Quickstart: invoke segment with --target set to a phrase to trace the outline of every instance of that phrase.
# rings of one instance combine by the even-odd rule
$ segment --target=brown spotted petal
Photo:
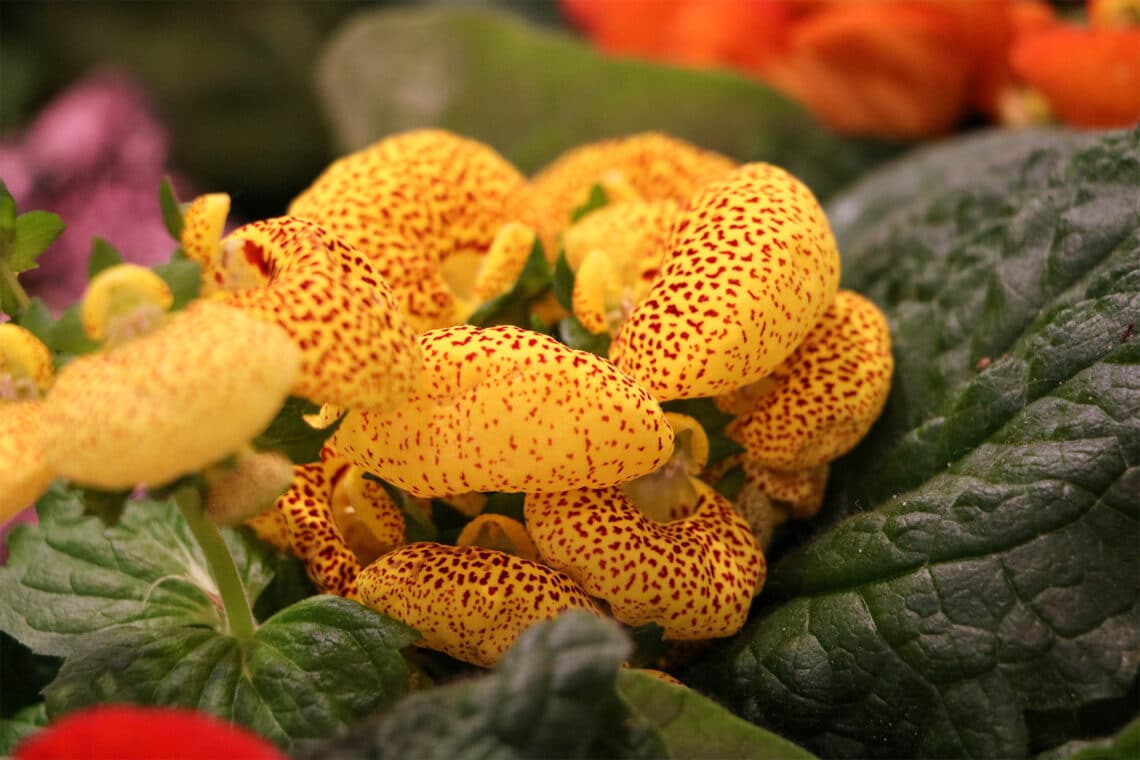
[[[348,546],[334,516],[332,503],[335,480],[346,465],[341,462],[316,462],[295,466],[293,484],[276,502],[275,511],[282,516],[290,551],[305,563],[309,577],[321,592],[356,598],[356,582],[360,567],[359,559]]]
[[[582,609],[602,615],[594,601],[566,575],[538,563],[490,549],[472,546],[450,546],[434,543],[412,543],[383,556],[360,573],[358,581],[361,602],[418,630],[422,637],[420,644],[481,667],[493,667],[516,639],[535,622],[552,619],[567,609]]]
[[[704,185],[729,173],[737,165],[732,159],[661,133],[649,132],[582,145],[565,153],[533,177],[529,186],[541,215],[540,234],[549,247],[570,223],[572,212],[587,201],[591,189],[595,184],[627,186],[644,201],[665,200],[683,201]]]
[[[526,209],[525,178],[490,146],[440,130],[417,130],[389,137],[335,162],[290,204],[289,214],[318,222],[360,252],[391,287],[398,305],[417,332],[452,324],[455,297],[443,275],[441,264],[447,257],[486,253],[502,224],[512,221],[532,222]]]
[[[701,501],[691,516],[668,523],[658,523],[645,516],[618,488],[526,495],[525,514],[529,532],[546,563],[566,573],[593,596],[607,601],[616,620],[635,626],[653,622],[664,628],[664,638],[685,640],[730,636],[743,626],[754,593],[759,590],[766,569],[764,558],[747,523],[722,496],[695,479]]]
[[[125,342],[112,350],[78,357],[61,370],[43,403],[39,441],[48,463],[58,474],[85,485],[114,490],[164,483],[200,469],[240,449],[267,426],[281,406],[297,378],[301,359],[296,346],[283,330],[222,303],[201,300],[174,314],[153,332]]]
[[[827,463],[851,449],[864,435],[881,412],[889,391],[893,364],[888,326],[882,314],[870,301],[850,291],[842,291],[797,350],[766,382],[767,387],[750,410],[729,424],[725,432],[747,449],[749,458],[764,467],[780,470],[803,470]]]
[[[420,386],[404,406],[390,412],[355,410],[347,415],[331,441],[339,455],[418,497],[438,497],[475,491],[534,492],[605,486],[633,479],[662,465],[672,452],[672,432],[659,405],[647,392],[599,356],[571,349],[547,336],[511,326],[484,328],[460,326],[430,331],[418,337],[425,361]]]
[[[419,371],[420,357],[411,328],[399,313],[389,289],[363,256],[337,237],[313,223],[291,216],[246,224],[222,240],[220,265],[213,270],[220,273],[231,272],[240,264],[247,265],[258,274],[258,282],[218,296],[227,303],[281,326],[293,339],[302,352],[301,373],[294,392],[317,402],[343,407],[391,408],[400,404],[411,391]]]
[[[795,350],[834,299],[838,284],[840,263],[835,241],[821,207],[806,186],[780,168],[760,163],[746,165],[697,193],[671,229],[661,275],[645,299],[635,308],[610,347],[610,357],[618,367],[650,389],[659,400],[718,395],[758,380],[773,371]]]

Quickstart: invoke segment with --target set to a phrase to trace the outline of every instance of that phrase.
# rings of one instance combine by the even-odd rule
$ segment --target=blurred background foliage
[[[325,40],[352,13],[366,9],[422,3],[351,0],[250,0],[242,3],[193,0],[146,2],[115,0],[4,0],[0,5],[0,130],[7,132],[24,124],[59,91],[92,69],[109,65],[130,71],[150,93],[171,133],[171,164],[191,178],[197,189],[226,189],[247,216],[279,214],[289,199],[308,183],[335,154],[328,125],[317,102],[314,77],[315,62]],[[494,3],[540,23],[555,23],[558,14],[552,0]]]

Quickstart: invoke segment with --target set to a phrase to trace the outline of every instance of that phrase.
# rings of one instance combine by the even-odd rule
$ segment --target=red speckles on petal
[[[416,496],[433,497],[477,491],[538,492],[621,483],[658,468],[672,453],[672,432],[659,405],[647,392],[600,357],[570,349],[547,336],[510,326],[481,329],[467,325],[430,331],[419,336],[425,364],[420,386],[405,405],[389,413],[358,410],[349,413],[331,441],[336,450],[355,464]]]
[[[285,328],[302,352],[302,369],[295,392],[317,402],[346,407],[392,408],[408,397],[419,371],[420,359],[412,330],[401,316],[389,288],[361,255],[342,241],[314,223],[288,216],[245,225],[222,240],[223,251],[230,251],[258,275],[261,282],[220,296],[224,301]]]
[[[668,523],[657,523],[647,517],[617,487],[599,490],[584,489],[560,494],[527,494],[525,509],[528,529],[544,560],[577,581],[587,592],[608,602],[614,617],[630,626],[655,622],[663,627],[666,639],[701,639],[732,635],[744,624],[753,594],[759,590],[765,574],[765,561],[747,523],[724,498],[700,481],[692,481],[699,492],[699,501],[691,516]]]
[[[455,311],[454,295],[443,276],[441,263],[450,256],[485,255],[500,227],[510,221],[530,222],[524,195],[525,178],[489,146],[440,130],[417,130],[390,137],[335,162],[306,190],[293,201],[288,213],[318,222],[360,252],[393,291],[398,306],[417,332],[450,325]]]
[[[571,222],[571,213],[586,201],[594,184],[619,184],[627,186],[644,200],[684,200],[702,186],[729,173],[737,165],[731,159],[661,133],[649,132],[584,145],[568,151],[532,178],[530,187],[541,215],[540,233],[549,251],[557,250],[554,246],[561,232]]]
[[[473,546],[454,547],[433,543],[413,543],[386,554],[360,573],[358,581],[361,602],[381,613],[401,621],[422,633],[420,644],[482,667],[493,666],[521,633],[535,622],[551,619],[567,609],[579,608],[601,615],[595,602],[566,575],[534,562],[497,551]]]
[[[888,326],[884,317],[870,301],[850,291],[842,291],[793,355],[765,383],[767,387],[751,408],[728,426],[727,434],[746,448],[750,458],[763,467],[779,470],[801,470],[822,465],[849,451],[866,433],[882,409],[889,391],[893,364]]]
[[[818,203],[807,187],[783,170],[767,164],[748,164],[697,192],[672,228],[661,274],[646,298],[635,308],[611,346],[610,357],[616,365],[647,387],[660,400],[721,394],[766,376],[792,353],[834,299],[839,277],[839,256],[830,228]]]

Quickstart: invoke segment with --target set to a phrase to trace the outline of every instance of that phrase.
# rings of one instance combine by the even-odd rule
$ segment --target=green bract
[[[835,469],[825,515],[833,525],[772,570],[760,614],[730,645],[690,673],[737,712],[828,756],[1018,756],[1059,743],[1082,730],[1073,715],[1083,705],[1122,698],[1138,674],[1140,651],[1140,342],[1132,333],[1140,318],[1140,130],[1097,139],[1059,135],[1007,160],[1000,144],[972,179],[949,170],[960,157],[953,148],[924,154],[925,172],[945,161],[948,180],[903,199],[891,182],[912,182],[906,161],[836,203],[879,209],[878,192],[895,196],[895,205],[874,229],[838,229],[847,240],[844,284],[873,298],[889,315],[898,369],[885,413],[868,439]]]

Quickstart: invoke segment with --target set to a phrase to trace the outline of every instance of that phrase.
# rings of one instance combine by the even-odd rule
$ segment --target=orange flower
[[[1065,25],[1029,35],[1017,41],[1010,54],[1011,65],[1017,76],[1044,96],[1056,117],[1063,122],[1081,127],[1098,128],[1125,127],[1140,121],[1140,27],[1088,29]]]

